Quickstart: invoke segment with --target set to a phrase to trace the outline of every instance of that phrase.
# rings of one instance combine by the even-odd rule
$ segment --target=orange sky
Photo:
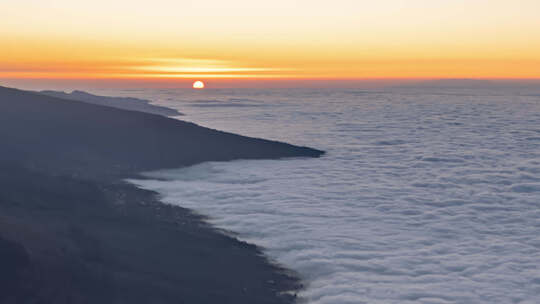
[[[37,82],[50,83],[56,81],[77,80],[84,82],[107,80],[120,86],[125,82],[183,84],[197,79],[232,84],[238,82],[254,84],[258,81],[346,79],[436,78],[540,78],[540,0],[380,0],[376,1],[348,0],[321,1],[293,0],[254,1],[240,0],[223,1],[213,0],[200,1],[158,0],[151,1],[123,0],[112,1],[24,0],[5,0],[0,2],[0,81]]]

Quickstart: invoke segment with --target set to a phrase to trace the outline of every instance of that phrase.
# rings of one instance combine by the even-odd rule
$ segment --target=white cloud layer
[[[134,182],[142,187],[159,191],[165,202],[189,208],[210,216],[210,221],[217,226],[238,233],[240,238],[265,247],[268,256],[299,273],[309,285],[300,295],[313,304],[403,303],[540,303],[540,141],[540,95],[471,90],[403,90],[383,92],[284,90],[258,91],[254,90],[205,92],[205,96],[186,94],[175,100],[172,92],[145,92],[164,105],[173,105],[193,120],[212,127],[309,145],[328,150],[329,154],[320,159],[303,159],[272,161],[240,161],[221,163],[206,163],[189,168],[150,173],[150,177],[161,178]],[[198,99],[206,103],[261,104],[265,107],[199,107]],[[228,102],[229,98],[238,98],[237,102]]]

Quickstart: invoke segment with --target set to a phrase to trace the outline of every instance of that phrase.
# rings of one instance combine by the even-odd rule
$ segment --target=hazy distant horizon
[[[540,79],[500,79],[478,78],[427,78],[425,79],[278,79],[263,80],[259,79],[245,80],[227,80],[213,79],[205,80],[206,89],[237,89],[247,88],[245,89],[314,88],[329,89],[333,88],[372,89],[400,86],[445,87],[487,87],[506,86],[519,87],[540,86]],[[157,89],[180,88],[190,89],[194,80],[170,81],[141,79],[143,80],[123,80],[99,79],[90,80],[85,79],[0,79],[0,86],[31,90],[42,90],[107,89],[153,88]]]

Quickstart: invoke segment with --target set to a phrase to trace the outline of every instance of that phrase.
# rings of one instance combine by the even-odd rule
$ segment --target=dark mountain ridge
[[[172,168],[191,165],[205,161],[224,161],[236,159],[256,159],[305,156],[312,157],[319,156],[324,152],[306,147],[300,147],[278,142],[252,138],[206,128],[190,123],[157,115],[65,100],[30,92],[0,87],[0,135],[3,151],[0,155],[0,160],[15,161],[35,170],[42,169],[49,173],[68,174],[90,178],[124,177],[144,171],[166,168]]]
[[[178,116],[183,114],[173,109],[152,104],[147,100],[130,97],[115,97],[94,95],[80,90],[75,90],[70,93],[59,91],[45,90],[38,93],[50,96],[70,100],[72,100],[122,109],[142,112],[166,116]]]

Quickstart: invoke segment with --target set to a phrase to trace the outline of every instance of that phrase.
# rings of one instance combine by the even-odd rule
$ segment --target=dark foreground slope
[[[153,193],[138,189],[119,180],[143,170],[183,166],[207,160],[228,160],[238,158],[272,158],[294,156],[319,156],[320,151],[229,134],[154,115],[120,110],[42,96],[27,92],[0,87],[0,294],[0,303],[291,303],[295,298],[282,292],[299,288],[299,281],[267,261],[256,247],[221,234],[185,209],[160,204]]]

